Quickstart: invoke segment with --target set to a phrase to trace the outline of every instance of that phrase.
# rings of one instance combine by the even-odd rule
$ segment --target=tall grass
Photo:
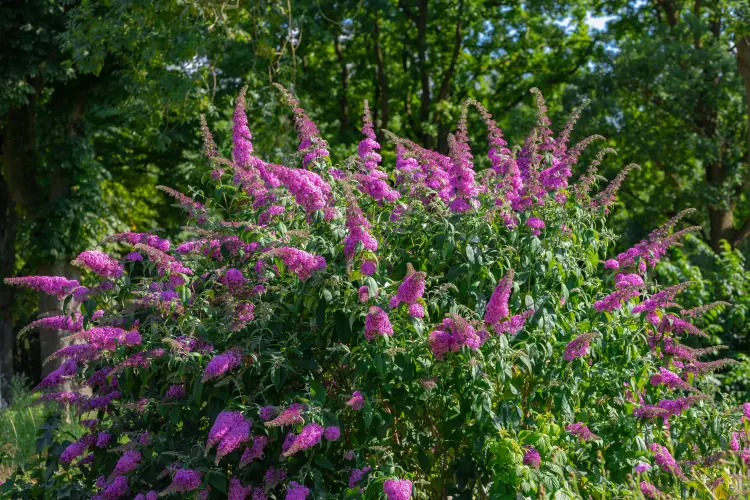
[[[8,387],[4,388],[3,393],[10,395],[11,404],[5,408],[0,408],[0,482],[6,480],[17,467],[29,462],[36,452],[37,431],[45,419],[45,415],[51,411],[57,411],[57,407],[53,405],[48,406],[32,404],[37,396],[32,393],[28,379],[24,376],[13,376]],[[70,422],[62,425],[74,435],[81,435],[83,430],[77,423]]]

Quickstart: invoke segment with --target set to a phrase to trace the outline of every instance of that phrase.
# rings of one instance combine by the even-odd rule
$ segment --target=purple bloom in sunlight
[[[424,294],[425,288],[426,273],[422,272],[415,272],[405,277],[399,287],[396,296],[399,302],[402,302],[408,304],[414,304]]]
[[[245,110],[246,103],[245,99],[246,87],[241,89],[237,98],[233,118],[233,153],[234,160],[238,167],[245,168],[252,166],[254,162],[252,157],[253,147],[251,142],[252,136],[248,127],[248,122]]]
[[[125,258],[126,263],[127,262],[139,262],[143,260],[143,256],[138,252],[132,252],[128,254],[127,254]]]
[[[456,316],[445,318],[429,335],[428,340],[430,344],[430,348],[436,359],[443,359],[448,352],[458,352],[464,345],[473,350],[477,350],[481,344],[481,339],[475,328],[461,316],[455,315]]]
[[[376,262],[371,260],[366,260],[361,264],[360,268],[360,272],[364,275],[368,276],[372,276],[375,272],[377,268]]]
[[[296,424],[302,422],[301,412],[305,409],[304,405],[298,403],[294,403],[280,413],[277,417],[272,420],[264,422],[266,427],[276,427]]]
[[[508,303],[511,293],[515,271],[511,268],[500,281],[494,290],[487,304],[484,321],[492,325],[509,316],[509,310]]]
[[[588,354],[590,343],[597,335],[594,333],[585,333],[578,336],[567,344],[564,353],[563,357],[567,362],[584,356]]]
[[[609,260],[605,260],[603,264],[606,269],[619,269],[620,265],[618,261],[615,259],[607,259]]]
[[[332,426],[325,428],[324,437],[329,441],[337,441],[341,434],[340,428],[337,426]]]
[[[177,492],[178,493],[191,491],[198,488],[201,483],[201,474],[199,471],[183,469],[180,469],[175,472],[171,485],[164,491],[167,493]]]
[[[650,447],[650,449],[654,454],[656,464],[663,470],[671,473],[683,479],[684,474],[679,465],[672,456],[667,448],[654,442]]]
[[[594,309],[598,312],[605,312],[603,311],[611,312],[621,308],[624,302],[640,294],[639,287],[629,287],[620,289],[608,295],[594,303]]]
[[[326,260],[321,256],[315,256],[305,251],[291,247],[283,247],[266,252],[266,255],[279,257],[288,268],[302,281],[304,281],[311,276],[314,271],[326,268]]]
[[[354,391],[351,398],[345,404],[356,411],[361,410],[364,406],[364,399],[362,393],[359,391]]]
[[[215,463],[218,463],[222,457],[230,453],[242,444],[250,439],[250,430],[252,423],[250,420],[245,419],[241,412],[237,411],[232,412],[224,411],[219,414],[210,430],[205,449],[206,453],[218,444]]]
[[[344,253],[347,259],[352,259],[359,248],[373,252],[377,251],[378,247],[378,242],[372,235],[369,230],[371,225],[364,215],[356,201],[355,197],[350,195],[346,199],[347,206],[345,227],[348,231],[344,241]]]
[[[601,438],[595,434],[585,425],[581,422],[571,424],[566,427],[566,431],[579,438],[584,441],[596,440]]]
[[[408,312],[409,316],[416,318],[423,318],[425,313],[424,312],[424,308],[421,303],[414,303],[409,306],[409,308]]]
[[[650,469],[651,469],[651,465],[647,463],[638,463],[633,469],[635,473],[642,473]]]
[[[661,491],[657,489],[654,485],[650,483],[645,481],[640,481],[640,487],[641,493],[647,498],[656,499],[654,498],[659,498],[663,495]]]
[[[533,447],[527,445],[526,450],[523,459],[523,464],[529,466],[536,468],[539,468],[541,463],[541,457],[538,451]]]
[[[376,169],[381,160],[381,156],[375,151],[381,148],[381,145],[377,142],[374,130],[368,102],[366,99],[363,103],[364,107],[362,121],[363,123],[362,132],[365,137],[358,145],[358,154],[363,161],[366,170],[370,171]]]
[[[288,457],[298,452],[311,448],[319,443],[324,433],[323,427],[317,424],[313,423],[305,426],[300,433],[300,434],[296,436],[288,449],[281,454],[285,457]]]
[[[228,371],[230,371],[241,364],[242,358],[239,352],[235,350],[230,350],[213,357],[206,367],[203,374],[202,381],[204,382],[220,376]]]
[[[103,253],[95,250],[88,250],[79,254],[71,263],[75,266],[89,269],[99,276],[106,278],[117,278],[121,276],[123,272],[123,266],[114,259]]]
[[[24,276],[26,277],[5,278],[4,282],[9,285],[22,286],[35,291],[40,291],[50,295],[55,295],[60,300],[71,293],[80,286],[78,281],[56,276],[51,277],[47,276]]]
[[[619,289],[636,286],[640,286],[644,285],[644,281],[639,275],[635,274],[630,274],[618,273],[615,277],[615,288]]]
[[[285,500],[306,500],[310,493],[310,490],[304,486],[294,481],[291,481],[288,486],[286,492]]]
[[[541,235],[541,229],[545,229],[545,222],[540,219],[535,217],[531,217],[526,221],[526,225],[532,229],[532,234],[536,236]]]
[[[365,320],[365,338],[369,341],[373,340],[377,335],[392,336],[393,334],[393,329],[388,316],[387,313],[377,306],[371,306]]]
[[[411,481],[406,479],[389,479],[384,482],[383,486],[383,490],[386,495],[388,500],[407,500],[411,498],[412,494],[413,485]]]

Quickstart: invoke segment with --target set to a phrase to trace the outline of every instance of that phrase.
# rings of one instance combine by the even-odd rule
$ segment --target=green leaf
[[[227,494],[227,479],[222,475],[213,473],[209,475],[207,482],[217,490],[221,493]]]
[[[467,244],[466,249],[466,255],[469,262],[473,264],[475,261],[475,252],[472,246]]]
[[[193,398],[195,401],[195,403],[200,403],[203,389],[203,384],[201,380],[200,379],[196,379],[196,381],[193,387]]]
[[[180,407],[178,406],[174,406],[170,409],[169,414],[169,419],[171,423],[175,425],[179,424],[181,420],[180,411]]]
[[[599,257],[598,253],[594,251],[590,251],[588,254],[588,261],[592,267],[594,267],[598,266],[599,262]]]
[[[524,301],[526,308],[530,308],[534,306],[534,299],[532,295],[528,294],[525,297]]]
[[[455,245],[452,240],[447,240],[442,249],[442,254],[443,260],[447,260],[452,254],[455,248]]]
[[[290,363],[294,366],[307,370],[312,371],[319,371],[323,369],[316,359],[296,358],[294,359],[290,359]]]
[[[313,400],[322,406],[326,400],[326,393],[324,388],[320,382],[316,380],[310,383],[310,389]]]
[[[333,464],[329,459],[322,455],[317,455],[314,460],[315,463],[321,467],[325,469],[331,470],[335,469]]]
[[[376,354],[373,359],[375,367],[378,373],[381,377],[384,376],[385,372],[384,365],[384,360],[382,355],[380,354]]]
[[[521,361],[526,367],[529,373],[532,373],[532,366],[531,361],[528,357],[524,355],[519,357],[519,361]]]

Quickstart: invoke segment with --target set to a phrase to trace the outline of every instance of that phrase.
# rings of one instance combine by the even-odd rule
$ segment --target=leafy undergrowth
[[[38,439],[43,437],[42,433],[48,424],[45,420],[47,414],[56,409],[53,405],[45,405],[33,404],[39,395],[33,394],[26,378],[21,376],[14,376],[9,385],[9,398],[11,402],[7,407],[0,409],[0,462],[0,482],[4,482],[18,467],[25,471],[25,466],[32,463],[34,458],[37,454],[36,444]],[[78,423],[78,414],[65,412],[59,416],[59,420],[56,415],[52,421],[59,422],[59,431],[77,439],[83,434],[84,430]],[[53,437],[49,433],[48,440]]]

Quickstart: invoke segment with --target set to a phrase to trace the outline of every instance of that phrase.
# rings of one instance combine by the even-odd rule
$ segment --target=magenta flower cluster
[[[413,483],[407,479],[389,479],[383,482],[383,490],[388,500],[407,500],[412,497]]]
[[[303,281],[309,278],[315,270],[321,270],[326,268],[326,260],[321,256],[315,256],[303,250],[290,247],[284,247],[268,251],[266,254],[270,256],[279,257],[285,265]]]
[[[123,266],[114,259],[103,253],[95,250],[88,250],[79,254],[72,262],[73,265],[80,267],[89,269],[99,276],[105,278],[118,278],[122,275],[124,270]]]
[[[216,378],[237,367],[242,363],[242,357],[239,351],[233,349],[213,357],[204,370],[202,380],[204,382]]]
[[[577,422],[566,426],[566,431],[575,436],[579,438],[583,441],[596,440],[601,438],[592,432],[586,425],[581,422]]]
[[[209,433],[205,448],[205,452],[207,453],[216,446],[217,447],[215,463],[218,464],[222,457],[230,453],[249,440],[252,422],[244,417],[240,411],[223,411],[217,417]]]
[[[365,320],[365,327],[364,336],[370,342],[378,336],[393,336],[393,329],[387,313],[377,306],[371,306]]]
[[[473,326],[461,316],[448,317],[429,334],[429,343],[434,356],[438,359],[443,359],[448,352],[456,352],[465,346],[472,350],[476,350],[480,347],[482,340]]]

